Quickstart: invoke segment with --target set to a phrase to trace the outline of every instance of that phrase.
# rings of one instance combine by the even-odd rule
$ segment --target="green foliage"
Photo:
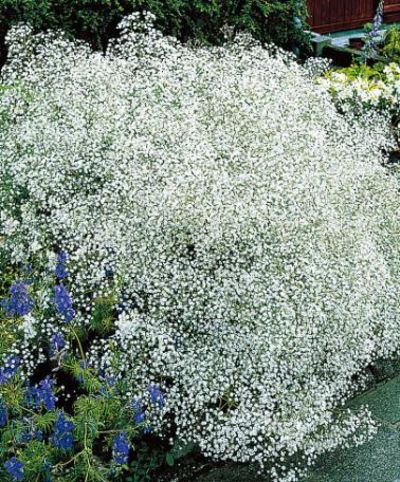
[[[367,80],[382,80],[384,77],[383,71],[384,65],[377,63],[372,66],[367,65],[358,63],[355,63],[350,66],[342,69],[335,70],[335,72],[341,73],[345,74],[348,80],[356,80],[361,78]],[[330,74],[328,72],[328,77]]]
[[[373,29],[373,24],[371,22],[367,22],[369,23],[364,24],[363,29],[365,33],[371,33]]]
[[[93,320],[90,328],[94,331],[100,334],[109,334],[112,330],[114,325],[113,324],[114,319],[113,318],[115,314],[114,312],[115,300],[111,295],[107,297],[100,297],[95,300],[95,307],[93,315]]]
[[[388,30],[385,35],[384,40],[384,44],[382,52],[384,56],[394,62],[400,62],[400,30],[398,26],[394,26]]]
[[[162,447],[150,447],[143,444],[141,446],[137,447],[135,459],[131,463],[129,467],[130,471],[124,480],[126,482],[154,482],[154,473],[166,460],[166,455],[162,449]]]
[[[399,143],[399,128],[400,124],[399,105],[399,93],[400,71],[399,63],[395,62],[386,63],[383,61],[368,65],[356,63],[346,68],[340,69],[333,69],[325,73],[324,77],[321,81],[331,94],[333,99],[340,111],[351,109],[357,115],[371,111],[375,111],[390,117],[392,125],[391,132]]]
[[[224,38],[223,27],[229,24],[235,31],[242,30],[249,32],[262,41],[272,41],[284,47],[307,46],[307,39],[303,31],[305,27],[306,9],[305,0],[120,0],[1,0],[0,5],[0,38],[3,39],[10,25],[16,22],[27,22],[33,25],[35,29],[60,28],[70,36],[76,36],[88,41],[97,49],[105,48],[109,38],[117,34],[116,26],[123,16],[136,11],[147,10],[156,15],[158,27],[167,34],[171,34],[183,40],[194,38],[201,43],[220,43]]]
[[[169,452],[166,455],[166,461],[169,466],[174,466],[175,460],[173,453]]]

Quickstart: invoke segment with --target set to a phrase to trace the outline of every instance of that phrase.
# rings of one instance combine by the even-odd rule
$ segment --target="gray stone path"
[[[355,399],[350,406],[357,408],[363,404],[367,404],[375,418],[381,421],[381,425],[377,434],[374,439],[360,447],[344,450],[338,450],[321,458],[313,473],[306,482],[400,482],[400,375],[388,382],[379,384],[367,393]]]

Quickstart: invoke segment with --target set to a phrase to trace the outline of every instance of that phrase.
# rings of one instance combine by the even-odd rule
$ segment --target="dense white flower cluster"
[[[328,73],[332,67],[332,60],[322,57],[308,57],[303,64],[303,66],[308,73],[311,78],[318,78]]]
[[[222,48],[190,48],[151,29],[151,17],[139,24],[136,15],[123,21],[123,37],[114,43],[105,56],[56,36],[34,36],[27,27],[17,27],[9,34],[10,60],[3,72],[4,93],[0,102],[6,125],[0,135],[1,209],[1,234],[15,260],[44,255],[56,248],[66,250],[77,321],[90,324],[94,297],[112,293],[118,318],[113,339],[100,341],[91,353],[92,363],[101,364],[126,380],[128,397],[140,397],[151,383],[159,385],[167,400],[156,423],[159,431],[168,434],[172,423],[178,439],[197,442],[207,456],[243,462],[254,461],[268,467],[277,480],[297,480],[296,457],[303,454],[302,462],[310,462],[319,454],[356,437],[359,442],[375,430],[367,412],[351,414],[337,410],[354,390],[354,377],[377,356],[388,356],[400,348],[399,246],[398,235],[400,227],[398,184],[381,168],[382,150],[388,143],[385,123],[371,116],[360,120],[340,116],[326,91],[309,79],[306,70],[280,51],[268,51],[242,37]]]

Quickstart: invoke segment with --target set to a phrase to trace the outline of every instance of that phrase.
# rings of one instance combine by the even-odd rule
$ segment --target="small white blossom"
[[[22,328],[24,335],[25,340],[33,339],[36,335],[36,329],[35,325],[37,321],[31,314],[26,314],[28,315],[24,315],[23,319]]]

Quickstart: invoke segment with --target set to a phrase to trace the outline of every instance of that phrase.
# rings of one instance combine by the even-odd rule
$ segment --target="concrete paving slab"
[[[348,406],[356,409],[363,405],[367,405],[373,415],[381,424],[377,434],[373,439],[362,446],[348,449],[341,449],[325,455],[320,459],[309,478],[304,482],[400,482],[400,376],[389,381],[378,385],[373,389],[353,400]]]

